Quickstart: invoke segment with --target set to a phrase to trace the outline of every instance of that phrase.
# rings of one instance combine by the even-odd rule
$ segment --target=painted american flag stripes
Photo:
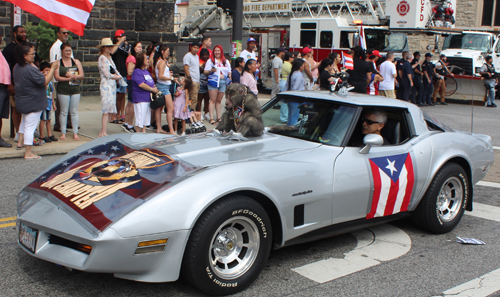
[[[374,183],[374,189],[370,211],[366,217],[368,219],[386,216],[402,212],[407,211],[414,185],[414,173],[412,160],[409,153],[404,154],[370,159],[370,165]]]

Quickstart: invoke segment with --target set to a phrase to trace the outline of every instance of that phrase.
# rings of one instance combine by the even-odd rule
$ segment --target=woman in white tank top
[[[167,60],[170,53],[169,47],[163,44],[157,47],[155,54],[155,72],[157,79],[157,87],[160,92],[165,95],[166,109],[167,109],[166,116],[167,122],[169,129],[168,135],[169,134],[177,135],[176,134],[173,127],[173,117],[174,107],[172,97],[170,93],[170,87],[172,79],[173,79],[170,73]],[[168,133],[162,129],[161,122],[161,112],[162,108],[157,108],[155,111],[155,116],[157,129],[157,133]]]

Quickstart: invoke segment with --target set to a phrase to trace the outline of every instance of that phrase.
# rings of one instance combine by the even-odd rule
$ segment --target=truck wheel
[[[255,201],[245,196],[239,195],[234,195],[212,204],[200,217],[192,231],[186,247],[183,261],[182,274],[193,286],[210,295],[228,295],[241,291],[253,283],[262,270],[271,250],[272,242],[272,233],[270,220],[262,206]]]
[[[421,228],[430,232],[440,234],[449,232],[455,228],[463,216],[469,193],[469,182],[466,174],[462,167],[455,163],[448,163],[440,169],[432,181],[420,203],[412,215],[413,221]]]

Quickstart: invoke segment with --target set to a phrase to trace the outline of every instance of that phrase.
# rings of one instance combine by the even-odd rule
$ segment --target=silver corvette
[[[352,94],[343,97],[325,92],[287,92],[263,106],[263,119],[266,129],[262,136],[245,139],[236,135],[222,135],[212,132],[175,137],[152,134],[122,134],[99,139],[82,146],[63,157],[22,190],[18,199],[18,230],[20,247],[32,256],[70,268],[89,272],[110,273],[119,278],[145,282],[165,282],[177,280],[181,274],[197,288],[211,295],[225,295],[241,291],[252,283],[262,271],[271,249],[331,236],[408,216],[421,228],[434,233],[450,232],[459,222],[465,210],[472,210],[473,186],[485,176],[493,162],[493,151],[490,136],[455,131],[428,116],[414,105],[400,100]],[[364,133],[363,126],[380,124],[380,134]],[[365,118],[367,113],[385,114],[384,123]],[[290,112],[287,119],[280,115],[280,106]]]

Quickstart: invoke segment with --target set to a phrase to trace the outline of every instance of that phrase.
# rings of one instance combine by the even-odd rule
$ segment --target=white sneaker
[[[15,142],[19,141],[19,133],[16,133],[16,135],[14,139]]]
[[[185,136],[187,134],[184,132],[182,132],[181,136]]]
[[[205,113],[205,116],[204,116],[206,120],[210,120],[210,115],[207,113]]]

